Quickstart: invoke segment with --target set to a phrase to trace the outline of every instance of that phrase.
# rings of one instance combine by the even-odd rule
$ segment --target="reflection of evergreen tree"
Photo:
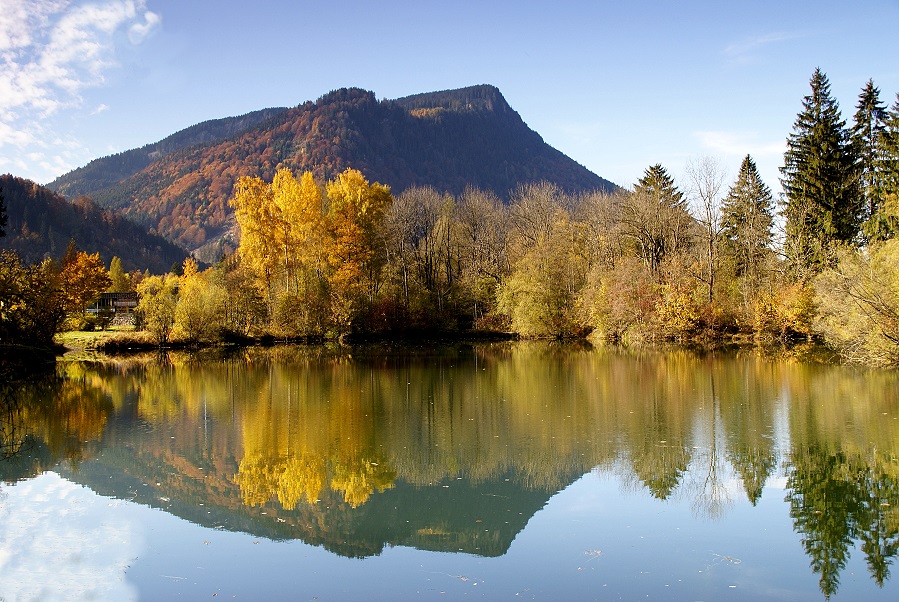
[[[811,559],[810,563],[813,570],[820,575],[819,583],[821,590],[827,598],[836,593],[839,585],[839,573],[847,563],[855,525],[850,507],[853,496],[853,490],[842,454],[829,454],[816,448],[811,448],[793,456],[792,471],[788,480],[790,509],[790,514],[794,521],[794,529],[802,535],[802,543]]]
[[[839,584],[839,573],[845,567],[853,541],[860,541],[871,576],[880,586],[889,578],[889,566],[899,550],[899,525],[895,519],[893,507],[899,502],[899,483],[875,461],[841,452],[829,452],[814,447],[794,456],[788,485],[790,489],[789,498],[795,529],[803,535],[803,544],[810,557],[813,570],[819,574],[821,590],[828,597],[837,591]]]
[[[776,466],[776,456],[771,448],[767,449],[758,446],[738,445],[730,447],[729,459],[741,478],[747,498],[754,507],[761,497],[764,485]]]
[[[653,496],[661,500],[667,500],[677,487],[686,471],[691,459],[682,430],[675,424],[676,420],[660,407],[655,407],[652,412],[652,418],[646,421],[643,440],[635,444],[632,453],[633,469],[637,477],[649,490]]]
[[[899,501],[899,482],[876,465],[865,467],[863,478],[857,479],[856,486],[859,501],[857,525],[858,537],[862,541],[861,549],[865,555],[868,568],[873,579],[881,588],[889,576],[889,566],[893,559],[899,552],[899,523],[895,507]]]

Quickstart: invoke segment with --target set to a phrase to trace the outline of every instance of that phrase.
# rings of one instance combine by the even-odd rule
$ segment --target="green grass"
[[[73,350],[84,349],[96,349],[103,343],[111,339],[126,337],[133,337],[140,334],[132,327],[112,327],[104,331],[73,331],[63,332],[56,335],[55,340],[57,343]]]

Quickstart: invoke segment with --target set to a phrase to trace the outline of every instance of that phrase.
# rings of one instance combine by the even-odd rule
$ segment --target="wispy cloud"
[[[85,89],[102,85],[105,73],[116,64],[116,34],[123,30],[132,44],[140,43],[160,24],[160,16],[146,9],[144,0],[107,0],[88,4],[63,0],[3,0],[3,9],[0,13],[0,152],[9,144],[20,149],[47,137],[41,121],[63,110],[82,106],[81,94]]]
[[[715,131],[698,131],[693,134],[702,147],[712,152],[728,156],[744,156],[748,153],[757,159],[782,156],[786,148],[784,140],[770,141],[759,141],[757,134],[749,132]]]
[[[734,62],[741,63],[745,63],[753,61],[761,50],[767,47],[784,42],[801,38],[807,35],[801,32],[777,31],[744,38],[732,43],[725,47],[723,51],[724,55]]]

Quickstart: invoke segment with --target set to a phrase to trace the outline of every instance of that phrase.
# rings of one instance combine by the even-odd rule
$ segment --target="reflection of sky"
[[[137,600],[137,590],[125,580],[125,571],[141,549],[141,534],[126,516],[123,503],[99,496],[88,489],[65,480],[54,473],[46,473],[33,479],[13,485],[0,485],[0,600]]]

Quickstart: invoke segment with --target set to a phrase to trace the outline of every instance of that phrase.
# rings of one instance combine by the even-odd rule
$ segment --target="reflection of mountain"
[[[100,492],[162,508],[197,523],[275,538],[297,538],[347,556],[377,555],[387,544],[488,555],[502,554],[531,517],[557,491],[597,465],[620,476],[625,485],[661,500],[689,501],[700,517],[722,517],[736,492],[731,485],[740,478],[748,502],[758,503],[771,476],[786,477],[791,518],[825,594],[835,592],[849,555],[861,553],[875,582],[884,583],[899,551],[899,374],[892,372],[857,373],[839,368],[772,362],[749,354],[735,357],[674,352],[632,354],[549,345],[506,343],[424,350],[278,347],[207,356],[134,357],[114,364],[68,364],[63,377],[44,379],[28,390],[0,386],[0,398],[13,400],[12,429],[47,445],[26,469],[40,471],[57,458],[72,458],[77,468],[60,471]]]
[[[197,479],[175,472],[175,467],[134,455],[128,447],[101,453],[95,460],[83,463],[77,470],[59,469],[65,478],[89,487],[100,494],[156,507],[205,527],[245,532],[270,539],[298,539],[344,556],[362,557],[380,554],[385,546],[410,546],[431,551],[462,552],[486,556],[500,556],[506,552],[514,538],[556,491],[526,488],[512,476],[489,482],[472,482],[463,478],[451,479],[429,486],[417,486],[399,480],[392,489],[371,497],[364,505],[352,509],[336,492],[327,492],[317,504],[300,502],[293,510],[285,510],[277,501],[257,507],[244,505],[236,484],[230,492],[219,490],[223,482],[214,477]],[[571,483],[581,475],[575,474],[565,477]]]

